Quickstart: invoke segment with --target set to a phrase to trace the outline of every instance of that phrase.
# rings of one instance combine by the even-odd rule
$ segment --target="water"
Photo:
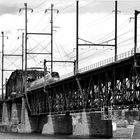
[[[49,139],[62,138],[62,135],[61,137],[59,136],[49,135],[45,135],[34,133],[31,134],[27,133],[29,134],[25,133],[27,134],[23,133],[0,133],[0,139]]]
[[[54,139],[100,139],[99,137],[95,137],[81,136],[64,135],[49,135],[34,133],[0,133],[0,139],[23,139],[21,140],[26,139],[51,139],[49,140]],[[118,128],[117,131],[116,130],[113,134],[113,138],[109,138],[112,139],[131,139],[132,129],[133,128],[128,127],[130,128]],[[103,139],[103,137],[100,138]]]
[[[0,133],[0,139],[89,139],[90,137],[77,136],[67,135],[49,135],[34,133]]]
[[[5,133],[7,132],[3,133],[0,132],[0,139],[99,139],[99,137],[95,137],[81,136],[65,135],[53,135],[34,133]],[[113,131],[113,138],[110,139],[131,139],[132,137],[132,136],[134,129],[134,125],[129,125],[128,127],[124,128],[117,128],[116,131]],[[139,129],[140,127],[140,122],[139,124]],[[139,139],[140,137],[136,137]],[[104,137],[100,138],[103,139],[103,138]]]

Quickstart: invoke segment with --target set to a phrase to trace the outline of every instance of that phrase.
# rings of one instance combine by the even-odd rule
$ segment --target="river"
[[[28,133],[24,134],[26,133],[0,133],[0,139],[89,139],[89,137],[74,136],[70,135],[47,135],[35,133],[30,133],[32,134]]]

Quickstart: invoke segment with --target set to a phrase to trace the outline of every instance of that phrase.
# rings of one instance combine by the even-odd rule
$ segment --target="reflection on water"
[[[43,134],[33,133],[29,134],[31,133],[25,133],[27,134],[23,133],[22,134],[20,133],[0,133],[0,139],[81,139],[90,138],[88,137],[82,137],[78,136],[76,137],[77,136],[67,135],[51,135],[45,134],[47,135]]]
[[[53,136],[55,135],[49,135],[34,133],[29,134],[31,133],[26,134],[28,133],[25,134],[25,133],[20,134],[22,133],[0,133],[0,139],[58,139],[56,138],[60,139],[63,138],[61,139],[66,138],[68,138],[66,136],[62,136],[61,134],[61,136],[57,135]]]

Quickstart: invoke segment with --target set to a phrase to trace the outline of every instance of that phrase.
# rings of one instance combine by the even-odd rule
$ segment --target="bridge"
[[[48,85],[44,87],[43,85],[39,88],[35,90],[28,91],[28,98],[31,109],[30,115],[36,115],[49,114],[49,112],[54,114],[58,114],[67,112],[80,112],[84,109],[87,111],[96,110],[100,110],[106,106],[116,108],[120,107],[123,108],[127,108],[129,107],[134,108],[138,106],[140,98],[139,75],[140,70],[139,67],[140,62],[139,61],[139,53],[134,57],[133,53],[128,52],[123,54],[126,57],[123,59],[121,59],[116,62],[114,62],[83,72],[77,74]],[[98,64],[104,64],[103,62]]]
[[[3,115],[2,120],[6,125],[10,123],[17,124],[18,127],[24,125],[24,129],[28,128],[27,132],[40,131],[40,132],[45,131],[49,132],[50,127],[55,124],[54,133],[59,133],[72,134],[72,129],[74,122],[71,120],[78,117],[75,116],[81,117],[82,122],[79,123],[83,124],[87,119],[88,128],[82,125],[83,129],[87,130],[88,134],[92,135],[107,136],[112,137],[112,122],[111,122],[113,114],[115,115],[115,110],[132,110],[139,109],[140,105],[140,53],[134,54],[133,50],[122,54],[118,56],[118,61],[114,62],[114,58],[109,59],[79,70],[79,73],[51,83],[44,86],[44,84],[37,88],[28,90],[27,95],[25,95],[24,90],[24,72],[17,70],[13,72],[6,86],[7,90],[5,98],[3,105]],[[37,72],[33,79],[36,79],[43,76],[43,72]],[[34,74],[36,72],[28,72],[28,75]],[[92,123],[94,119],[99,123]],[[45,128],[45,125],[48,120],[48,124]],[[98,132],[94,127],[98,128]],[[86,129],[90,128],[90,132]],[[75,130],[75,133],[80,131]],[[137,51],[139,53],[139,47]]]
[[[27,94],[27,98],[29,102],[30,111],[30,115],[36,115],[49,114],[49,112],[56,114],[62,114],[68,111],[71,112],[80,112],[84,109],[89,110],[102,110],[100,109],[106,106],[119,107],[126,107],[130,106],[134,107],[139,104],[139,88],[140,90],[139,83],[139,67],[140,63],[139,60],[140,54],[138,53],[134,56],[133,51],[129,51],[118,56],[118,61],[114,62],[113,57],[107,60],[99,62],[96,64],[80,69],[78,74],[65,78],[53,83],[48,84],[44,88],[44,84],[36,89],[29,90]],[[6,103],[14,100],[20,100],[24,96],[24,92],[21,83],[17,85],[15,84],[19,88],[15,89],[15,96],[11,96],[12,91],[7,90],[6,97]],[[13,83],[13,79],[7,86],[7,87]],[[16,79],[21,80],[19,77],[13,77]],[[41,73],[41,77],[44,75]]]
[[[126,120],[130,123],[134,120],[140,120],[140,48],[137,48],[137,16],[140,12],[135,9],[134,34],[134,49],[122,54],[117,55],[117,1],[115,1],[115,38],[113,39],[115,44],[108,44],[112,39],[102,44],[96,44],[83,39],[79,38],[79,20],[78,16],[79,12],[78,0],[76,6],[76,60],[67,62],[75,63],[75,71],[64,76],[60,76],[60,79],[51,81],[45,79],[46,75],[45,66],[45,62],[44,67],[44,71],[32,70],[27,70],[27,54],[29,54],[27,46],[27,35],[51,35],[51,53],[48,54],[51,55],[51,64],[51,71],[50,76],[54,75],[53,68],[53,62],[61,62],[59,61],[53,61],[53,9],[53,5],[51,5],[51,29],[51,33],[29,33],[27,30],[27,9],[28,11],[27,3],[24,4],[25,8],[21,8],[20,11],[24,9],[25,11],[25,70],[15,70],[6,83],[6,92],[3,99],[3,57],[4,43],[2,43],[2,100],[0,102],[0,132],[10,132],[29,133],[36,132],[44,134],[56,134],[75,135],[97,137],[113,137],[113,123]],[[78,50],[79,46],[114,46],[115,52],[115,56],[84,68],[79,69],[78,64]],[[39,80],[43,83],[38,86],[31,88],[31,84],[38,80]],[[85,44],[79,42],[79,40],[86,42]],[[46,53],[36,53],[35,54],[46,54]],[[4,34],[2,31],[2,36],[4,39]],[[60,61],[65,63],[67,61]],[[29,10],[33,10],[29,8]]]
[[[81,112],[82,109],[89,110],[99,110],[106,106],[112,107],[114,108],[118,106],[123,108],[126,107],[135,107],[139,104],[140,96],[139,89],[140,91],[139,82],[139,71],[140,73],[139,67],[140,61],[139,63],[140,54],[136,54],[136,57],[132,56],[119,61],[108,64],[85,72],[79,73],[76,75],[69,77],[48,85],[44,87],[43,86],[35,90],[28,91],[28,98],[31,109],[30,115],[36,115],[49,114],[49,112],[54,114],[59,113],[57,114],[63,113],[68,111],[71,112]]]

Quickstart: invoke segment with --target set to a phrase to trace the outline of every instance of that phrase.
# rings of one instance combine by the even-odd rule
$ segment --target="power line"
[[[113,34],[114,36],[114,30],[111,31],[111,32],[107,34],[103,37],[95,41],[96,42],[103,42],[109,38],[110,36],[111,38]],[[125,20],[122,24],[118,26],[118,32],[123,29],[125,28],[123,27],[127,27],[125,26],[129,24],[128,20],[129,19]]]
[[[37,45],[29,50],[29,51],[33,51],[35,49],[39,46],[42,48],[44,48],[42,45],[43,42],[47,40],[45,39],[40,42],[37,42],[36,40],[31,37],[29,38],[32,39],[35,43],[36,41]],[[49,40],[49,42],[46,46],[46,49],[48,47],[51,42]],[[47,52],[49,53],[48,49]]]
[[[39,9],[42,5],[43,6],[47,3],[49,2],[45,0],[42,2],[37,6],[33,8],[35,9]]]
[[[63,58],[59,50],[59,48],[56,44],[55,42],[55,44],[57,49],[61,58],[62,61],[63,59]],[[67,66],[63,67],[68,71],[66,67]],[[64,65],[65,65],[65,64],[64,63]]]

